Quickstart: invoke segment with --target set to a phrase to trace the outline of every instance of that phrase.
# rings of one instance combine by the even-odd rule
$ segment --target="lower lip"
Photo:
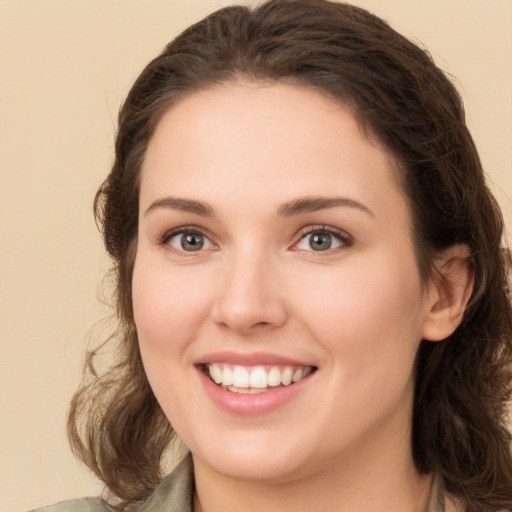
[[[304,392],[314,373],[299,381],[288,386],[279,387],[272,390],[254,394],[233,392],[226,390],[214,383],[211,379],[206,376],[202,370],[198,368],[201,382],[204,387],[207,394],[214,404],[225,411],[233,414],[251,416],[267,414],[279,408],[296,397],[299,393]]]

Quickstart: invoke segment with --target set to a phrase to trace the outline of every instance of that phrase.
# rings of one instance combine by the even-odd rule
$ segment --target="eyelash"
[[[314,225],[302,229],[299,234],[300,238],[299,241],[293,244],[292,248],[296,246],[309,235],[318,234],[327,234],[335,238],[340,244],[340,246],[335,248],[329,249],[322,251],[315,251],[312,249],[306,252],[326,253],[330,253],[350,247],[354,244],[353,238],[343,230],[326,225]],[[302,249],[293,249],[297,251]]]
[[[291,250],[322,253],[331,253],[352,246],[354,242],[353,238],[344,231],[334,227],[325,225],[314,225],[302,229],[298,234],[300,238],[291,246]],[[333,237],[339,242],[340,246],[335,248],[322,251],[307,250],[294,248],[308,236],[315,234],[327,234]],[[206,238],[215,248],[216,244],[212,240],[212,236],[202,229],[195,226],[182,226],[167,232],[160,238],[160,245],[165,246],[170,246],[170,242],[175,236],[186,234],[196,234]],[[171,247],[175,251],[182,255],[191,255],[196,251],[186,251]],[[200,248],[197,252],[203,252]]]
[[[207,240],[214,246],[217,245],[211,240],[212,236],[203,230],[195,226],[181,226],[181,227],[171,230],[167,232],[161,237],[160,241],[160,245],[167,246],[176,252],[182,255],[193,255],[194,251],[188,251],[177,249],[171,246],[170,241],[175,237],[181,235],[188,234],[192,234],[199,235],[203,237]],[[197,252],[202,252],[200,248]]]

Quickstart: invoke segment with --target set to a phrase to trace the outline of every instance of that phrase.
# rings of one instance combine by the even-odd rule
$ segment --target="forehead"
[[[268,204],[292,199],[296,196],[312,195],[347,194],[372,202],[372,197],[391,192],[403,196],[396,179],[398,166],[393,158],[374,142],[364,136],[351,108],[310,89],[286,84],[264,84],[244,82],[227,84],[194,93],[178,102],[163,115],[150,142],[142,169],[141,192],[141,205],[166,189],[173,194],[177,191],[193,198],[199,194],[213,199],[232,201],[238,193],[252,193],[251,198],[258,196]]]

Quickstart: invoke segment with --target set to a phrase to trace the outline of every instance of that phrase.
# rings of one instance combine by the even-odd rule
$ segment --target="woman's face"
[[[421,285],[411,240],[411,220],[392,157],[363,137],[350,110],[312,91],[288,85],[260,85],[239,82],[196,93],[178,103],[163,116],[152,139],[142,168],[138,244],[133,279],[134,313],[144,365],[154,393],[175,430],[192,451],[196,464],[230,477],[278,481],[332,469],[336,461],[351,469],[367,456],[376,459],[388,453],[410,455],[410,424],[413,390],[413,366],[429,304],[429,292]]]

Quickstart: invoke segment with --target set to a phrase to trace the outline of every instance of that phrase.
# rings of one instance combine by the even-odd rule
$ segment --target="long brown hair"
[[[117,345],[118,361],[102,374],[95,370],[96,351],[89,352],[83,384],[72,401],[68,426],[73,451],[105,482],[112,494],[120,499],[120,508],[142,502],[160,481],[162,457],[175,435],[150,389],[141,360],[132,309],[131,282],[137,238],[139,174],[147,144],[162,114],[184,96],[213,85],[239,79],[285,82],[312,89],[351,106],[367,136],[376,138],[400,163],[403,187],[413,217],[415,251],[422,278],[432,278],[436,253],[457,243],[468,246],[475,269],[475,288],[462,323],[450,338],[440,343],[422,342],[417,356],[412,445],[415,463],[420,472],[437,472],[443,479],[445,488],[469,511],[492,511],[512,507],[512,476],[511,437],[505,422],[512,384],[512,311],[508,289],[509,254],[501,249],[503,222],[498,206],[486,186],[481,163],[465,121],[462,102],[451,82],[435,65],[427,52],[414,45],[377,17],[355,6],[323,0],[271,0],[254,9],[238,6],[221,9],[184,31],[147,65],[131,89],[119,115],[114,164],[95,201],[96,216],[103,229],[106,248],[113,260],[119,330],[111,341]]]

